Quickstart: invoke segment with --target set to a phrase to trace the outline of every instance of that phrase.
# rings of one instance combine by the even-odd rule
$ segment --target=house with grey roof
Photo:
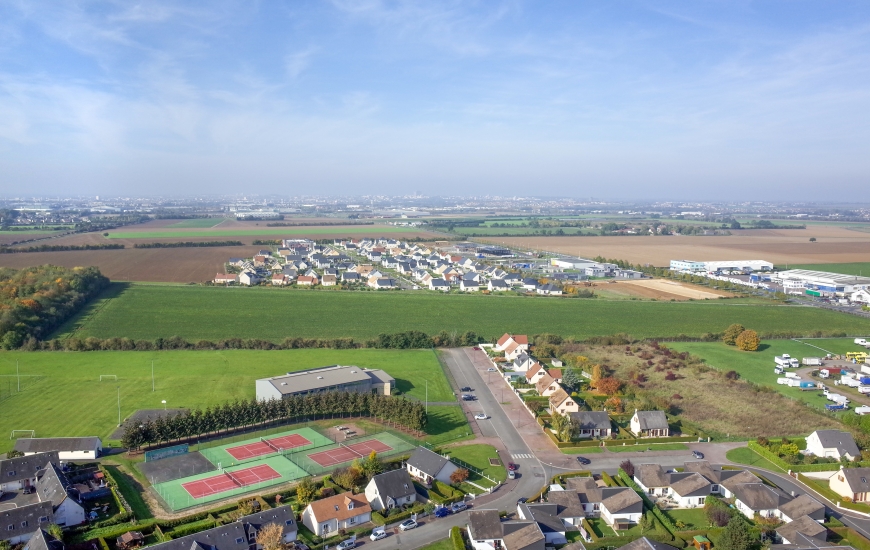
[[[395,379],[382,370],[361,368],[356,366],[335,365],[288,373],[284,375],[255,380],[256,395],[258,400],[263,401],[274,399],[278,400],[293,396],[330,392],[376,393],[390,396],[395,387]]]
[[[870,468],[863,467],[859,468],[842,468],[833,474],[829,480],[829,488],[842,497],[851,499],[854,502],[865,502],[870,501]]]
[[[538,521],[523,520],[501,521],[498,510],[475,510],[468,513],[467,529],[473,550],[544,550],[546,543],[546,539]]]
[[[650,539],[644,536],[621,547],[620,550],[676,550],[676,547]]]
[[[779,517],[785,522],[792,522],[802,517],[808,517],[817,522],[825,522],[825,506],[813,498],[806,494],[802,494],[779,506]]]
[[[735,497],[734,507],[750,519],[753,519],[756,514],[764,518],[780,517],[779,507],[792,499],[780,491],[762,483],[750,483],[736,486],[734,491]]]
[[[451,474],[459,468],[448,459],[430,450],[423,447],[418,447],[406,462],[406,469],[412,477],[428,485],[437,480],[447,484],[451,483],[450,478]]]
[[[604,411],[580,411],[568,413],[569,418],[577,427],[577,438],[610,437],[612,430],[612,425],[608,413]]]
[[[28,487],[35,486],[39,472],[45,468],[46,463],[50,462],[56,465],[61,465],[57,450],[52,452],[39,453],[0,460],[0,493],[16,491]]]
[[[62,541],[58,540],[47,532],[44,528],[38,528],[31,536],[22,550],[64,550],[65,547]]]
[[[415,487],[407,469],[398,469],[374,476],[366,486],[365,493],[367,499],[373,510],[391,509],[415,502],[417,494]]]
[[[522,520],[527,520],[536,522],[545,538],[546,545],[559,545],[567,543],[566,532],[567,528],[565,523],[562,519],[558,517],[559,509],[558,505],[550,503],[535,504],[519,503],[517,506],[517,517]]]
[[[58,437],[54,438],[22,438],[15,441],[15,450],[27,455],[57,451],[60,461],[72,461],[93,460],[99,457],[102,451],[102,443],[99,437]]]
[[[41,502],[51,502],[53,510],[54,523],[61,526],[74,526],[85,522],[85,514],[84,509],[79,502],[79,493],[58,466],[48,462],[43,472],[39,477],[36,484],[36,494]]]
[[[283,539],[286,544],[297,539],[298,528],[292,508],[288,505],[245,516],[236,521],[197,533],[161,543],[148,547],[153,550],[249,550],[256,547],[256,537],[260,530],[267,525],[272,524],[279,525],[283,531]]]
[[[576,493],[587,517],[600,517],[612,528],[620,530],[629,528],[639,522],[643,509],[643,500],[634,490],[627,487],[598,487],[594,479],[587,477],[577,477],[566,480],[567,487],[564,491],[572,491]],[[565,497],[552,490],[547,495],[548,500],[555,498],[557,503],[564,502]]]
[[[804,516],[796,520],[785,524],[776,529],[776,535],[782,544],[791,545],[795,545],[799,548],[814,548],[831,546],[827,541],[827,529],[822,525],[807,516]]]
[[[5,540],[14,545],[28,541],[37,529],[46,528],[54,521],[53,507],[51,501],[45,501],[19,506],[8,506],[0,510],[0,540]]]
[[[669,437],[669,425],[664,411],[637,411],[637,409],[631,419],[629,429],[636,437]]]
[[[806,448],[805,453],[828,458],[834,458],[838,460],[845,458],[849,460],[853,460],[860,456],[860,451],[851,434],[847,432],[836,430],[818,430],[806,437]]]

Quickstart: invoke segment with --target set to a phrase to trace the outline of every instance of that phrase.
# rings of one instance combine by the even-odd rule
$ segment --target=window
[[[42,523],[49,521],[47,516],[42,516],[39,518],[39,522]]]
[[[236,543],[238,544],[242,544],[244,541],[244,539],[240,537],[236,539]]]
[[[9,477],[14,477],[16,475],[16,471],[9,471],[8,474]]]
[[[9,524],[7,528],[8,531],[13,531],[15,528],[13,524]]]
[[[21,526],[22,528],[26,528],[28,526],[28,522],[26,521],[22,521]]]
[[[322,531],[323,533],[327,533],[330,532],[330,525],[328,524],[323,524],[322,527]]]
[[[351,517],[348,523],[350,524],[354,524],[356,519],[356,517]]]
[[[287,525],[291,525],[293,524],[293,520],[291,519],[289,519],[285,521],[286,526]]]

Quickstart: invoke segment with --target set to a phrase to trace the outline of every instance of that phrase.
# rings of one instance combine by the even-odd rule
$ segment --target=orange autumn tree
[[[622,382],[615,378],[611,377],[605,377],[598,381],[597,389],[601,394],[612,396],[618,393],[622,386]]]

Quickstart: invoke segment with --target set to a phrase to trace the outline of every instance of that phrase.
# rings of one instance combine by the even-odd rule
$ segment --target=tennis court
[[[280,452],[280,451],[308,445],[311,445],[312,442],[301,435],[297,433],[278,437],[261,438],[261,441],[227,448],[225,450],[234,458],[240,461]]]
[[[281,475],[267,464],[265,464],[231,472],[226,471],[218,475],[182,484],[182,486],[191,496],[196,499],[234,489],[238,487],[245,487],[281,477]]]
[[[393,448],[377,439],[372,439],[367,441],[346,445],[341,445],[334,449],[308,454],[308,458],[323,467],[327,467],[367,456],[373,451],[378,453],[389,452],[393,450]]]
[[[332,445],[334,441],[311,428],[305,427],[278,433],[264,438],[258,437],[211,447],[199,449],[199,452],[215,466],[224,468],[258,460],[270,456],[276,456],[289,451],[297,452]],[[270,443],[276,447],[271,448]]]

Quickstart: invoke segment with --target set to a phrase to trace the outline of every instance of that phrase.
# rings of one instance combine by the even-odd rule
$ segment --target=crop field
[[[229,218],[202,218],[198,219],[189,219],[183,220],[173,223],[166,227],[175,228],[211,228],[221,224],[229,220]]]
[[[856,262],[852,263],[811,264],[789,264],[788,266],[782,265],[776,267],[783,269],[799,269],[823,271],[842,274],[870,277],[870,262]]]
[[[15,429],[35,429],[38,437],[98,435],[106,440],[118,424],[118,387],[122,419],[141,409],[160,409],[164,399],[170,408],[204,407],[235,399],[252,398],[255,394],[254,379],[310,368],[338,364],[384,369],[397,380],[397,388],[405,395],[422,400],[426,397],[425,380],[428,380],[429,401],[443,402],[456,400],[433,350],[354,350],[305,349],[281,351],[232,350],[225,351],[99,352],[0,352],[0,381],[5,399],[0,402],[0,451],[5,452],[14,443],[5,436]],[[467,428],[460,406],[441,405],[429,408],[433,418],[433,434],[452,432],[454,438]],[[17,392],[16,361],[21,375],[21,392]],[[99,381],[106,374],[115,374],[119,379]],[[153,360],[155,391],[152,392],[151,364]]]
[[[844,263],[865,261],[870,255],[870,233],[833,226],[814,226],[807,229],[742,230],[729,236],[620,236],[596,237],[592,236],[492,237],[490,242],[591,258],[599,256],[658,266],[668,266],[671,259],[688,259],[700,261],[750,259],[763,259],[779,265]],[[809,238],[816,238],[816,242],[810,242]]]
[[[166,237],[232,237],[255,236],[273,236],[289,238],[295,236],[331,236],[341,237],[355,235],[376,236],[414,234],[421,233],[416,228],[381,225],[347,225],[339,226],[267,227],[239,229],[207,229],[197,228],[185,230],[175,228],[171,226],[161,230],[147,231],[110,231],[109,239],[156,239]]]
[[[579,338],[624,332],[636,337],[662,337],[719,332],[734,322],[767,330],[813,331],[821,327],[850,334],[870,332],[870,320],[829,311],[803,307],[775,305],[755,300],[698,301],[692,302],[616,301],[543,297],[507,297],[476,295],[447,295],[419,292],[385,292],[321,291],[309,289],[176,286],[177,285],[115,284],[103,296],[58,330],[55,337],[128,337],[138,339],[178,336],[192,341],[231,338],[259,338],[279,341],[287,337],[350,337],[364,341],[380,334],[416,330],[434,334],[442,330],[459,332],[471,331],[490,339],[507,332],[559,334]]]

